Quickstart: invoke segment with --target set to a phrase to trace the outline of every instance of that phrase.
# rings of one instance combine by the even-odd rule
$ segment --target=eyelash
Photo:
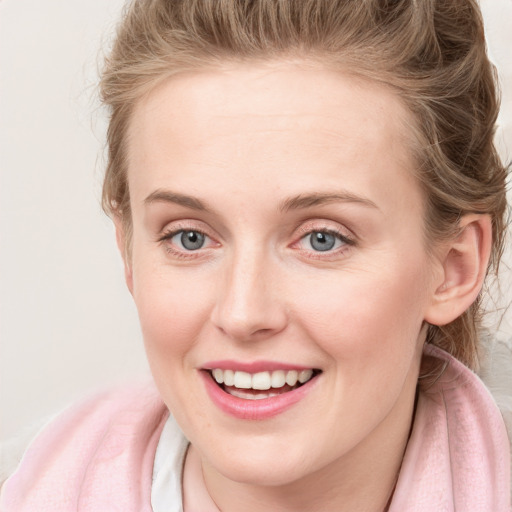
[[[333,236],[338,240],[342,242],[342,246],[333,250],[319,251],[298,248],[302,254],[307,254],[308,258],[319,259],[327,259],[338,256],[345,252],[350,247],[356,245],[356,241],[339,230],[329,227],[315,226],[309,225],[299,228],[299,239],[290,246],[293,247],[298,245],[305,239],[315,233],[321,233]],[[188,225],[180,225],[165,231],[157,238],[157,242],[164,244],[167,252],[180,259],[188,259],[202,257],[202,250],[207,249],[202,247],[196,250],[188,250],[176,249],[170,242],[172,238],[181,233],[188,232],[193,232],[201,235],[210,240],[215,240],[206,231],[199,228]]]
[[[193,232],[201,235],[208,239],[213,240],[213,238],[206,233],[206,231],[196,227],[186,226],[179,226],[166,230],[157,238],[157,242],[165,244],[165,249],[167,252],[180,259],[187,259],[196,258],[201,256],[200,252],[202,248],[195,250],[190,250],[188,251],[174,248],[170,242],[175,235],[186,232]]]
[[[335,249],[329,249],[325,251],[319,251],[304,249],[299,249],[302,253],[306,253],[308,257],[321,260],[339,256],[351,247],[356,245],[356,241],[340,230],[330,227],[315,226],[308,225],[299,229],[300,235],[299,241],[292,243],[292,247],[299,244],[314,233],[319,233],[331,235],[342,242],[342,246]]]

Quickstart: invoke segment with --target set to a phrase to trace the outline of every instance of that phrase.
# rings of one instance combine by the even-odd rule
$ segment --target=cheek
[[[209,282],[199,276],[184,272],[174,272],[169,267],[165,269],[143,267],[134,269],[134,298],[138,312],[142,331],[150,364],[158,363],[165,365],[173,362],[173,358],[185,354],[199,337],[202,330],[210,314],[213,288]],[[162,360],[155,362],[154,358]]]
[[[404,264],[394,268],[390,265],[368,270],[364,272],[341,272],[337,278],[316,282],[314,287],[308,287],[308,293],[301,295],[300,309],[305,312],[303,325],[307,330],[310,337],[317,340],[317,344],[336,361],[348,360],[356,372],[368,367],[368,362],[373,361],[385,371],[382,361],[392,359],[396,362],[404,355],[406,360],[413,353],[423,321],[426,293],[425,275],[421,266]]]
[[[168,269],[148,271],[144,269],[134,272],[135,284],[133,296],[137,307],[148,362],[156,384],[167,406],[183,424],[194,423],[202,413],[189,405],[196,403],[195,390],[190,385],[190,379],[195,377],[193,353],[195,345],[202,336],[202,332],[210,314],[211,289],[204,285],[201,279],[190,279],[180,273],[172,272]]]
[[[392,272],[388,266],[387,277],[383,272],[346,274],[337,282],[333,280],[320,292],[321,283],[317,283],[316,291],[303,296],[302,307],[309,312],[302,324],[308,335],[326,355],[330,361],[330,371],[325,374],[330,376],[332,393],[328,402],[341,404],[336,422],[350,410],[350,422],[346,423],[348,431],[362,433],[365,428],[371,428],[393,408],[406,388],[414,389],[420,357],[419,343],[422,338],[420,334],[423,322],[424,289],[421,284],[423,279],[423,271],[411,271],[406,278],[403,269]],[[371,409],[364,405],[369,403],[376,404]],[[403,279],[395,277],[399,273]]]

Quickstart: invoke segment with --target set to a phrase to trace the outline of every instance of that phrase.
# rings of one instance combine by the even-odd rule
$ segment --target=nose
[[[221,277],[218,292],[218,299],[212,311],[211,319],[215,326],[231,339],[238,341],[246,341],[269,338],[283,330],[287,324],[287,313],[283,298],[280,292],[275,266],[270,265],[260,251],[247,251],[242,254],[234,255],[233,259],[226,263],[225,271]]]

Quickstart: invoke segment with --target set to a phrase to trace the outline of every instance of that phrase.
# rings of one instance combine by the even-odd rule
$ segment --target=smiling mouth
[[[250,400],[258,400],[275,397],[294,390],[302,386],[310,381],[320,374],[321,370],[316,369],[294,370],[283,370],[265,371],[251,374],[243,371],[227,370],[217,369],[208,370],[212,378],[222,390],[231,395],[240,398]]]

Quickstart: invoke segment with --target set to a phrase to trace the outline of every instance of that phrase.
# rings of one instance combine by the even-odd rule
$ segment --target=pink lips
[[[206,364],[204,370],[200,372],[206,387],[207,392],[212,402],[224,412],[238,419],[251,420],[264,420],[280,414],[304,398],[316,384],[318,378],[314,377],[304,384],[290,391],[272,397],[256,400],[245,399],[233,396],[225,391],[216,383],[207,369],[219,368],[224,369],[234,369],[254,373],[261,371],[271,371],[280,369],[287,370],[298,370],[307,369],[307,367],[302,367],[278,364],[260,363],[241,364],[230,361],[219,361]]]

